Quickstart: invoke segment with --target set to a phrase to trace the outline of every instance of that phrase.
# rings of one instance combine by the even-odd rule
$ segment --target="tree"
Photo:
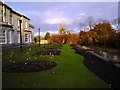
[[[115,47],[115,42],[113,42],[117,39],[114,40],[110,38],[113,37],[114,37],[116,33],[117,32],[113,29],[112,28],[110,24],[108,23],[99,23],[98,25],[94,26],[94,29],[92,29],[86,32],[82,31],[80,33],[80,40],[82,45],[98,45],[102,46],[100,45],[109,46],[111,45]],[[109,41],[109,45],[108,43]]]
[[[110,22],[108,20],[99,18],[97,21],[97,24],[108,23]]]
[[[34,38],[36,38],[36,42],[39,42],[39,36],[35,36]],[[40,39],[44,38],[40,36]]]
[[[82,22],[79,23],[80,31],[84,30],[82,31],[85,31],[86,24]]]
[[[80,40],[80,44],[83,45],[87,45],[87,32],[83,31],[81,31],[79,35]]]
[[[50,37],[50,39],[52,42],[53,43],[57,43],[64,44],[68,43],[69,44],[78,44],[80,42],[79,35],[78,34],[74,34],[68,33],[69,34],[61,35],[55,35],[55,34]]]
[[[115,29],[120,30],[120,18],[117,18],[112,21],[112,25],[114,25]]]
[[[90,29],[90,30],[94,28],[95,24],[94,20],[92,16],[89,16],[88,19],[88,25]]]
[[[66,43],[71,44],[78,44],[79,40],[80,42],[79,35],[77,34],[72,34],[70,33],[66,35]]]
[[[120,53],[120,32],[119,32],[117,33],[116,33],[114,42],[116,42],[116,46],[119,50]]]
[[[59,36],[61,35],[53,34],[50,38],[51,43],[57,43],[61,44],[62,42],[62,38]]]
[[[119,31],[116,35],[116,45],[118,49],[118,53],[120,57],[120,40],[119,42],[120,37],[120,33]]]
[[[111,38],[109,37],[115,36],[113,35],[117,32],[113,29],[112,29],[111,25],[108,23],[104,23],[96,25],[94,29],[93,30],[95,33],[96,35],[95,36],[96,40],[97,38],[98,44],[102,45],[106,45],[107,41]]]
[[[50,38],[50,33],[48,31],[45,35],[44,39],[47,40]]]

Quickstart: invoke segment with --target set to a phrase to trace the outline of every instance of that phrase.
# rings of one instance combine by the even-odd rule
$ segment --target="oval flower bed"
[[[17,63],[4,67],[3,68],[3,72],[33,72],[45,70],[51,69],[51,68],[56,66],[57,64],[55,62],[51,61],[39,60],[40,61],[35,61],[25,62]]]
[[[33,55],[60,55],[60,50],[56,49],[46,49],[44,50],[40,50],[34,53]]]

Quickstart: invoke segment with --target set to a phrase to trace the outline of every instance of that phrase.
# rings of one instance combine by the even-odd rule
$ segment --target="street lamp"
[[[19,20],[20,28],[20,49],[22,53],[22,37],[21,26],[22,20]]]
[[[39,49],[40,47],[40,27],[38,31],[39,35]]]

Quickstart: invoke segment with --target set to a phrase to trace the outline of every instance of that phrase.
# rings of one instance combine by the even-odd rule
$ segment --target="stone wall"
[[[84,56],[85,59],[84,60],[83,64],[91,71],[102,79],[112,87],[115,89],[116,88],[120,88],[120,68],[118,67],[117,67],[111,63],[105,61],[101,58],[100,58],[93,54],[89,52],[85,52],[87,51],[80,48],[75,45],[72,45],[73,49],[75,49],[75,52],[79,54]]]

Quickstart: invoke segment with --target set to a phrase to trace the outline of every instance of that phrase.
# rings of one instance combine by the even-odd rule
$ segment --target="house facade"
[[[8,6],[7,5],[0,2],[0,44],[14,44],[16,45],[20,43],[20,24],[19,20],[21,20],[22,21],[21,26],[22,43],[23,44],[35,43],[34,42],[34,26],[28,22],[31,20],[27,17],[18,13]]]

